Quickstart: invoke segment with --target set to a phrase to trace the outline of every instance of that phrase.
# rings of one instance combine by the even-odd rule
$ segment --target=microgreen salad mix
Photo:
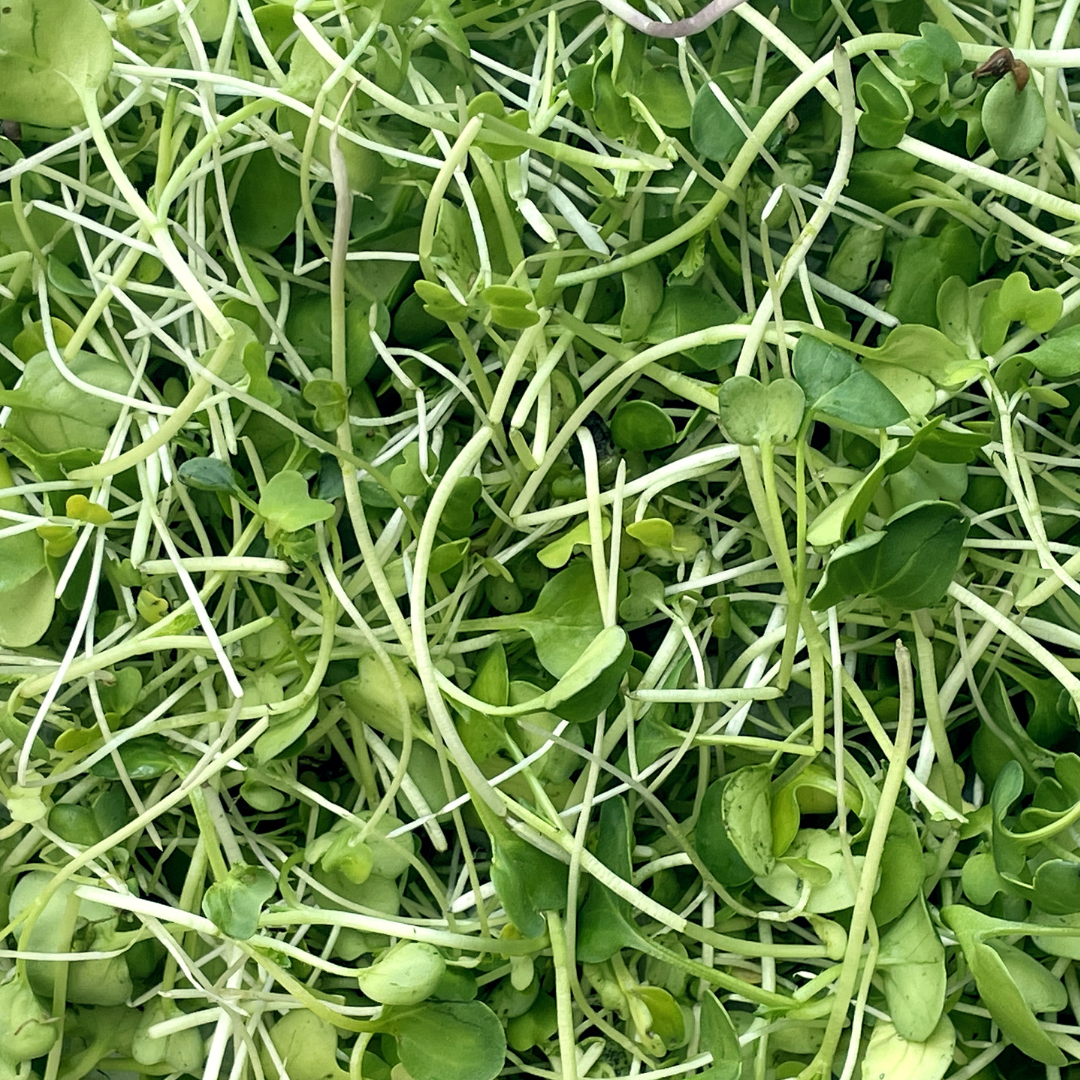
[[[142,7],[77,0],[7,0],[0,13],[0,673],[0,1079],[138,1075],[240,1080],[488,1080],[503,1076],[978,1080],[1080,1076],[1080,483],[1075,445],[1080,418],[1080,24],[1077,0],[744,3],[733,7],[462,0],[171,0]]]

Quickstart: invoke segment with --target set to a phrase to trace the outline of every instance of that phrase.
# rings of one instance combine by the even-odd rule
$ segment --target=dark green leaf
[[[937,327],[937,296],[942,284],[951,276],[958,276],[968,285],[974,284],[979,274],[979,247],[967,225],[951,220],[936,237],[918,236],[905,238],[899,245],[893,261],[891,288],[886,301],[886,310],[905,323],[918,323]]]
[[[671,445],[676,439],[675,425],[668,414],[652,402],[639,399],[620,404],[613,415],[610,427],[611,435],[615,445],[625,450],[645,451],[658,449]]]
[[[907,419],[908,411],[893,394],[875,377],[863,369],[851,355],[812,336],[803,334],[797,343],[793,359],[793,375],[805,393],[806,407],[812,411],[865,427],[886,427]]]
[[[640,934],[631,921],[629,904],[596,880],[590,882],[588,894],[578,914],[577,959],[584,963],[599,963],[607,960],[619,950],[640,943]],[[601,808],[596,853],[598,860],[620,877],[629,882],[631,876],[631,851],[632,836],[629,810],[624,799],[618,797],[607,800]]]
[[[881,532],[866,534],[836,549],[829,561],[822,582],[811,600],[812,610],[821,610],[840,602],[845,596],[870,594],[895,607],[910,610],[934,605],[943,598],[956,572],[968,529],[968,520],[954,504],[931,501],[907,507],[892,517]]]
[[[181,464],[178,470],[178,476],[185,485],[196,490],[218,492],[229,494],[238,489],[235,471],[226,463],[219,459],[206,457],[189,459]]]
[[[713,1063],[700,1075],[700,1080],[740,1080],[742,1073],[742,1058],[738,1037],[731,1021],[723,1006],[711,991],[707,991],[703,997],[700,1020],[701,1036],[701,1049],[712,1053]]]
[[[738,317],[738,311],[722,298],[697,286],[677,285],[666,289],[660,306],[649,324],[645,340],[651,343],[661,343],[714,326],[734,323]],[[742,344],[738,340],[714,345],[702,345],[687,350],[686,354],[699,368],[712,371],[735,360]]]
[[[493,1080],[505,1064],[506,1042],[503,1025],[488,1006],[479,1001],[457,1002],[440,1002],[428,1001],[419,1006],[384,1008],[380,1024],[397,1038],[397,1054],[412,1080]]]

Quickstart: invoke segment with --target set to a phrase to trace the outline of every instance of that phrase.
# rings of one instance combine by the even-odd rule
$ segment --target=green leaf
[[[863,1052],[862,1077],[866,1080],[941,1080],[952,1066],[956,1041],[956,1033],[951,1021],[943,1015],[932,1033],[924,1042],[911,1041],[901,1035],[892,1023],[878,1019]]]
[[[1080,325],[1074,325],[1047,339],[1035,349],[1022,355],[1044,376],[1055,381],[1064,381],[1076,378],[1080,373]]]
[[[491,879],[505,911],[523,936],[540,938],[546,927],[544,911],[564,910],[567,904],[568,868],[565,864],[535,847],[514,833],[504,821],[492,813],[480,799],[475,804],[492,844]]]
[[[623,628],[618,626],[605,627],[593,640],[575,664],[545,696],[545,707],[560,717],[575,723],[592,722],[611,704],[633,659],[633,646]]]
[[[974,284],[979,275],[979,247],[969,228],[960,222],[950,221],[936,237],[916,236],[905,238],[899,245],[894,256],[890,290],[886,302],[886,310],[897,317],[901,323],[918,323],[937,327],[937,296],[943,282],[953,276],[958,276],[968,285]]]
[[[273,537],[280,532],[292,533],[329,519],[335,513],[332,503],[311,498],[308,491],[308,485],[299,472],[292,470],[283,470],[272,477],[267,483],[258,502],[258,511],[266,522],[268,537]]]
[[[948,31],[937,23],[923,22],[919,24],[920,39],[905,43],[900,49],[898,54],[900,61],[920,78],[929,83],[940,86],[946,75],[960,67],[963,59],[959,45]]]
[[[662,302],[649,324],[644,340],[650,343],[661,343],[714,326],[734,323],[740,314],[733,306],[718,296],[697,286],[678,285],[665,288]],[[736,360],[741,344],[738,340],[715,345],[703,345],[686,350],[686,356],[699,368],[711,371]]]
[[[298,742],[314,721],[318,706],[318,701],[312,701],[306,705],[287,713],[280,713],[273,716],[267,729],[256,741],[254,747],[254,755],[257,762],[263,764],[280,756],[290,750],[294,751],[289,756],[294,756],[304,748]]]
[[[884,149],[896,146],[902,138],[913,115],[913,107],[906,93],[873,64],[866,64],[860,68],[856,81],[856,94],[864,111],[858,122],[858,131],[864,142],[875,148]]]
[[[420,447],[415,443],[411,443],[403,448],[401,455],[402,461],[390,470],[390,482],[400,495],[425,495],[432,484],[420,466]]]
[[[83,282],[69,267],[50,254],[46,261],[46,275],[50,284],[59,291],[67,295],[82,298],[93,298],[97,295],[94,290]]]
[[[919,1044],[931,1038],[943,1015],[946,984],[945,951],[931,920],[924,900],[920,894],[881,939],[878,964],[883,976],[884,989],[890,1017],[896,1029],[903,1038]]]
[[[1006,1037],[1028,1056],[1044,1064],[1062,1067],[1065,1063],[1065,1057],[1036,1018],[1015,978],[1000,952],[985,940],[992,935],[1028,932],[1028,925],[1021,923],[1008,923],[963,906],[953,905],[942,910],[942,921],[955,931],[983,1003]],[[1035,985],[1026,966],[1022,978]],[[1018,971],[1014,956],[1008,954]]]
[[[885,229],[878,227],[852,225],[845,230],[838,243],[834,245],[824,275],[828,281],[851,292],[857,292],[864,288],[871,278],[883,254],[885,237]]]
[[[358,972],[357,981],[362,994],[381,1004],[395,1006],[415,1005],[429,998],[441,980],[446,970],[445,960],[435,947],[427,943],[412,941],[400,941],[378,957],[374,963]]]
[[[674,540],[674,526],[665,518],[645,518],[630,524],[626,528],[627,534],[637,540],[647,548],[670,549]]]
[[[611,421],[610,429],[613,442],[622,449],[630,451],[647,451],[663,448],[675,442],[677,435],[674,423],[669,415],[657,405],[642,398],[633,401],[621,403],[616,409]]]
[[[712,1053],[713,1063],[699,1075],[700,1080],[740,1080],[743,1069],[739,1040],[731,1020],[723,1006],[712,991],[706,991],[703,997],[700,1018],[700,1049]]]
[[[185,776],[194,762],[194,758],[174,750],[166,738],[155,734],[146,734],[122,744],[116,751],[129,778],[135,781],[142,781],[156,778],[166,773],[175,771]],[[120,779],[120,771],[113,757],[109,755],[91,766],[90,771],[93,775],[112,780]]]
[[[239,865],[232,868],[224,879],[217,881],[208,888],[202,899],[202,911],[225,935],[245,941],[257,932],[262,906],[276,891],[276,881],[270,872],[261,867]]]
[[[338,1044],[338,1032],[327,1020],[307,1009],[292,1009],[276,1020],[270,1031],[270,1040],[285,1068],[284,1073],[275,1067],[272,1058],[264,1046],[260,1054],[263,1071],[268,1080],[333,1080],[340,1080],[345,1074],[337,1069],[335,1057]]]
[[[545,584],[532,611],[514,617],[533,639],[539,661],[556,679],[566,674],[603,627],[603,623],[591,563],[583,559],[575,561]]]
[[[142,675],[136,666],[124,666],[116,669],[114,680],[111,684],[102,679],[99,688],[102,706],[106,713],[106,717],[113,721],[119,720],[128,715],[139,701],[143,685]]]
[[[988,370],[985,360],[969,358],[962,348],[942,332],[932,327],[915,323],[894,327],[881,347],[864,350],[866,356],[882,364],[890,364],[922,375],[938,387],[953,388],[986,374]],[[953,277],[949,281],[962,283],[959,278]]]
[[[577,959],[584,963],[600,963],[609,959],[619,949],[637,944],[641,935],[631,921],[630,908],[626,901],[597,881],[593,880],[578,915]],[[628,807],[622,796],[606,800],[601,809],[595,855],[598,860],[623,880],[631,880],[630,846],[632,841],[631,821]]]
[[[774,865],[770,791],[772,770],[769,764],[744,767],[714,782],[706,791],[695,835],[699,854],[704,864],[723,885],[742,886],[756,876],[768,875]]]
[[[22,583],[0,594],[0,646],[17,649],[26,648],[37,643],[45,635],[52,623],[55,610],[55,583],[52,575],[47,567],[43,567]]]
[[[672,67],[656,68],[646,65],[634,83],[635,95],[650,115],[666,130],[679,130],[689,128],[692,122],[692,106],[678,71]]]
[[[348,414],[348,405],[349,391],[332,379],[317,378],[309,381],[304,387],[302,394],[305,401],[315,408],[314,422],[317,428],[322,431],[335,431],[345,420]]]
[[[476,709],[467,709],[458,722],[457,728],[468,751],[475,760],[482,761],[507,746],[503,720]],[[509,681],[505,650],[501,643],[495,643],[482,654],[477,664],[475,677],[468,690],[472,696],[490,705],[504,706],[508,703]]]
[[[805,394],[807,409],[864,427],[885,427],[902,422],[908,417],[908,411],[880,381],[862,368],[852,356],[838,348],[804,333],[797,343],[793,358],[793,375]]]
[[[653,316],[660,307],[663,297],[663,279],[659,269],[654,261],[647,261],[622,272],[624,306],[620,318],[621,339],[625,342],[640,340],[646,334]],[[633,251],[624,246],[619,252],[629,254]]]
[[[462,1002],[426,1002],[419,1006],[383,1009],[379,1024],[396,1037],[398,1056],[412,1080],[493,1080],[505,1064],[506,1040],[502,1024],[488,1006],[478,1001]]]
[[[18,390],[0,391],[0,403],[13,406],[4,429],[38,452],[52,455],[82,447],[99,453],[106,447],[123,406],[82,390],[64,378],[47,352],[40,352],[27,362]],[[127,394],[131,385],[131,375],[123,365],[80,350],[68,365],[69,372],[83,382],[116,394]]]
[[[804,389],[796,382],[786,379],[775,380],[766,385],[749,376],[733,376],[721,385],[718,396],[721,422],[732,441],[744,445],[777,444],[782,445],[793,441],[799,430],[805,409]]]
[[[715,162],[726,163],[732,161],[747,140],[743,128],[724,106],[714,89],[714,83],[733,106],[747,128],[752,130],[765,110],[763,106],[743,106],[735,101],[734,87],[725,76],[717,76],[714,81],[703,84],[696,95],[691,114],[690,139],[699,156]],[[775,149],[782,134],[778,128],[768,141],[766,149]]]
[[[572,557],[577,546],[591,546],[591,523],[586,519],[543,547],[536,555],[542,565],[550,569],[558,569],[566,565]],[[602,521],[601,533],[605,541],[610,534],[611,526],[610,520],[606,516]]]
[[[1032,330],[1038,333],[1045,333],[1053,329],[1062,316],[1063,308],[1062,295],[1054,288],[1032,289],[1027,274],[1020,270],[1009,275],[1004,281],[998,294],[998,301],[1002,314],[1010,320],[1021,320]]]
[[[632,573],[629,578],[629,592],[619,605],[619,616],[627,622],[638,622],[647,620],[657,611],[664,598],[664,583],[659,577],[647,570]]]
[[[495,324],[510,329],[524,329],[536,324],[539,320],[539,313],[534,309],[527,306],[533,302],[532,294],[523,289],[504,285],[491,285],[481,292],[481,299],[489,306],[492,320]]]
[[[506,1026],[508,1045],[520,1053],[549,1042],[556,1035],[558,1028],[558,1011],[556,1002],[549,994],[541,993],[525,1013],[511,1018]]]
[[[923,849],[918,830],[909,816],[899,809],[893,810],[881,859],[879,883],[872,903],[872,913],[879,926],[887,924],[899,916],[918,895],[924,880]]]
[[[202,491],[220,492],[228,495],[237,490],[238,485],[235,471],[226,463],[218,458],[191,458],[181,464],[177,472],[179,479],[188,487]]]
[[[981,115],[982,126],[991,148],[1001,160],[1010,161],[1026,156],[1041,146],[1046,134],[1046,114],[1044,102],[1033,80],[1029,80],[1023,89],[1018,92],[1015,77],[1010,71],[992,86],[983,100]]]
[[[1000,956],[1029,1009],[1033,1012],[1058,1012],[1068,1007],[1068,997],[1064,984],[1034,957],[1015,946],[998,939],[990,939],[987,943]]]
[[[837,783],[835,773],[827,770],[816,764],[811,764],[772,796],[771,810],[773,843],[772,850],[774,856],[781,856],[788,850],[798,831],[802,813],[833,813],[837,806]],[[861,797],[853,786],[845,784],[845,806],[857,813],[861,810]]]
[[[451,292],[443,286],[424,280],[418,280],[413,286],[415,291],[420,297],[423,302],[425,311],[433,317],[449,323],[462,321],[467,314],[468,308],[456,300]]]
[[[0,114],[7,119],[49,128],[64,128],[85,122],[84,98],[97,92],[110,74],[113,58],[112,38],[99,12],[89,0],[18,0],[7,7],[0,22]]]
[[[614,82],[612,72],[612,59],[610,55],[601,59],[593,66],[592,87],[593,102],[592,117],[600,131],[610,138],[621,141],[633,140],[637,125],[630,104],[619,91]]]
[[[809,899],[804,907],[807,912],[821,914],[846,910],[855,902],[854,884],[849,877],[849,869],[842,850],[839,836],[820,829],[801,829],[784,857],[778,860],[769,874],[756,878],[757,886],[782,903],[791,906],[801,902],[804,882],[811,886]],[[863,856],[854,856],[856,881],[865,860]]]
[[[941,502],[929,502],[906,507],[889,519],[882,532],[868,533],[836,549],[827,564],[824,577],[810,602],[811,610],[822,610],[838,603],[846,596],[870,594],[895,607],[910,610],[934,605],[942,599],[957,570],[968,528],[968,520],[954,504]]]
[[[461,564],[469,552],[471,543],[467,537],[444,544],[438,545],[433,548],[429,564],[429,572],[433,574],[443,574]]]

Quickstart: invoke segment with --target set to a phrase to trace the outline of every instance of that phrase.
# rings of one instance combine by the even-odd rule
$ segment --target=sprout
[[[0,986],[0,1058],[12,1065],[28,1061],[48,1053],[56,1042],[58,1031],[54,1021],[43,1008],[26,981],[18,972],[13,970]],[[0,1072],[4,1066],[0,1060]]]
[[[424,1000],[436,989],[445,969],[445,962],[438,950],[428,944],[416,942],[403,942],[384,953],[375,963],[358,974],[359,987],[366,996],[382,1004],[393,1005],[412,1005]]]
[[[367,654],[358,660],[358,676],[341,683],[341,691],[345,702],[358,719],[379,731],[398,739],[404,736],[403,722],[406,717],[413,717],[425,706],[426,698],[420,680],[403,662],[394,657],[389,658],[393,669],[393,676],[378,656]]]
[[[349,1075],[337,1065],[336,1058],[338,1036],[336,1028],[308,1009],[298,1009],[288,1013],[276,1022],[268,1036],[285,1070],[280,1069],[274,1062],[269,1050],[264,1047],[260,1054],[262,1068],[267,1080],[348,1080]]]
[[[126,949],[139,938],[141,931],[118,933],[116,929],[118,917],[115,911],[103,905],[74,898],[78,883],[71,880],[63,881],[36,914],[32,910],[39,895],[54,879],[48,871],[36,870],[22,876],[13,890],[10,903],[10,917],[14,920],[29,910],[30,928],[28,938],[21,943],[29,952],[62,953],[70,951],[112,951]],[[132,991],[131,978],[123,955],[107,958],[73,961],[69,963],[66,988],[66,1000],[78,1004],[118,1005],[127,1001]],[[26,963],[27,978],[34,992],[48,999],[52,998],[61,961],[33,960]],[[69,935],[67,913],[69,901],[77,904],[74,932]]]
[[[342,820],[309,844],[305,851],[306,861],[313,863],[317,862],[328,872],[340,875],[355,885],[363,884],[372,873],[373,857],[371,848],[361,840],[360,835],[351,822]]]
[[[201,1067],[205,1059],[203,1040],[197,1027],[189,1027],[174,1033],[158,1037],[151,1036],[150,1029],[155,1025],[172,1018],[178,1014],[176,1007],[171,1001],[159,999],[148,1004],[143,1013],[133,1038],[131,1055],[139,1064],[154,1065],[164,1062],[174,1072],[193,1073]]]

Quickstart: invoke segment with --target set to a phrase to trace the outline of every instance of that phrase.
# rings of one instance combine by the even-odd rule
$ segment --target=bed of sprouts
[[[1080,24],[1077,0],[744,3],[718,21],[671,4],[437,0],[170,0],[146,6],[74,0],[12,0],[0,18],[0,683],[0,1080],[159,1076],[228,1080],[449,1080],[623,1078],[977,1080],[1080,1077],[1080,479],[1075,445],[1080,417]]]

